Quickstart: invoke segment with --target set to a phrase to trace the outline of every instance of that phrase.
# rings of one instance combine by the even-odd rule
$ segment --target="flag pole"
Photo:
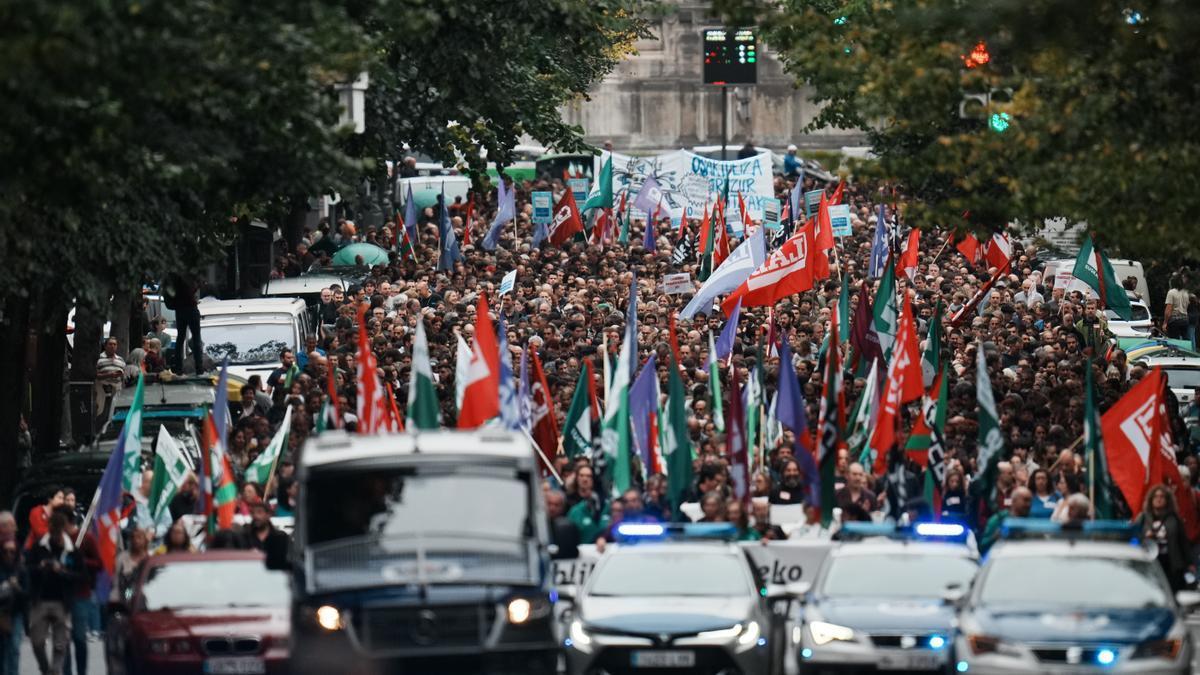
[[[947,239],[937,253],[934,258],[932,262],[937,262],[937,261],[948,246],[950,242],[950,239]]]
[[[98,487],[93,496],[84,519],[81,525],[74,544],[77,549],[81,545],[83,539],[94,516],[95,510],[97,507],[99,498],[101,495],[101,491]]]
[[[522,429],[523,434],[531,444],[537,454],[549,471],[553,477],[557,480],[560,485],[564,484],[561,477],[555,469],[552,463],[543,452],[528,430]]]

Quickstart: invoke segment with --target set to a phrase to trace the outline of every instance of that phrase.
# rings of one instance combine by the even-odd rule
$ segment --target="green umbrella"
[[[332,257],[332,266],[349,266],[386,264],[388,260],[388,254],[386,250],[378,246],[367,243],[354,243],[339,249]],[[361,263],[356,259],[361,257]]]

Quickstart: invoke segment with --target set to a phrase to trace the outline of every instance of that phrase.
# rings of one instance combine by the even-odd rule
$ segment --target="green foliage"
[[[382,56],[372,70],[366,134],[355,141],[358,153],[379,160],[399,160],[404,143],[452,164],[462,158],[475,173],[485,168],[479,152],[485,150],[489,162],[511,163],[511,150],[523,133],[566,152],[583,149],[582,129],[563,123],[558,108],[583,95],[629,52],[635,39],[649,36],[645,15],[652,7],[650,0],[541,0],[524,4],[503,0],[386,0],[371,8],[364,22]]]
[[[1200,54],[1192,46],[1200,23],[1200,4],[1166,0],[1137,2],[1140,22],[1130,23],[1127,3],[1109,0],[1081,3],[1070,0],[1002,0],[968,3],[951,0],[872,1],[868,0],[717,0],[717,6],[735,22],[758,19],[768,31],[768,41],[800,83],[810,85],[823,109],[814,126],[866,128],[880,161],[861,169],[877,178],[894,181],[913,198],[905,217],[922,226],[966,226],[993,230],[1013,221],[1035,223],[1055,215],[1090,222],[1102,244],[1128,257],[1199,254],[1200,242],[1193,236],[1200,195],[1191,185],[1200,166],[1200,128],[1193,117],[1200,95],[1192,80],[1200,68]],[[994,104],[988,112],[1009,112],[1011,125],[1001,134],[989,129],[986,119],[959,119],[963,91],[1014,90],[1011,103]],[[966,69],[961,58],[983,39],[993,59],[985,67]]]
[[[0,169],[0,283],[19,292],[53,287],[94,306],[104,305],[113,287],[133,288],[146,275],[157,277],[180,267],[199,267],[222,253],[222,243],[234,234],[230,216],[255,214],[280,195],[321,190],[331,167],[350,165],[331,124],[337,119],[336,102],[322,80],[332,73],[356,69],[364,62],[358,31],[334,5],[310,0],[203,1],[137,0],[0,0],[0,146],[4,155]]]

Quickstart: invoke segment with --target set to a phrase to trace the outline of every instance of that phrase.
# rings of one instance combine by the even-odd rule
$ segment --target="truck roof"
[[[239,315],[261,313],[267,314],[274,313],[299,313],[307,310],[304,301],[297,298],[283,297],[226,300],[206,299],[199,301],[198,306],[201,316],[205,318],[220,315]]]
[[[308,439],[300,456],[301,468],[327,467],[350,463],[385,463],[392,460],[402,460],[406,463],[421,456],[476,458],[495,458],[527,462],[532,466],[534,452],[528,441],[523,435],[501,430],[454,431],[450,430],[416,433],[386,433],[375,435],[348,434],[341,430],[330,430]]]

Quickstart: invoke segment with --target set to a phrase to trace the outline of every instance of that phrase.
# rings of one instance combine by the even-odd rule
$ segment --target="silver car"
[[[601,558],[566,616],[566,646],[568,673],[583,675],[656,672],[753,675],[783,672],[786,636],[787,590],[782,587],[767,587],[744,552],[735,543],[654,541],[613,547]],[[565,598],[572,589],[562,589]]]

